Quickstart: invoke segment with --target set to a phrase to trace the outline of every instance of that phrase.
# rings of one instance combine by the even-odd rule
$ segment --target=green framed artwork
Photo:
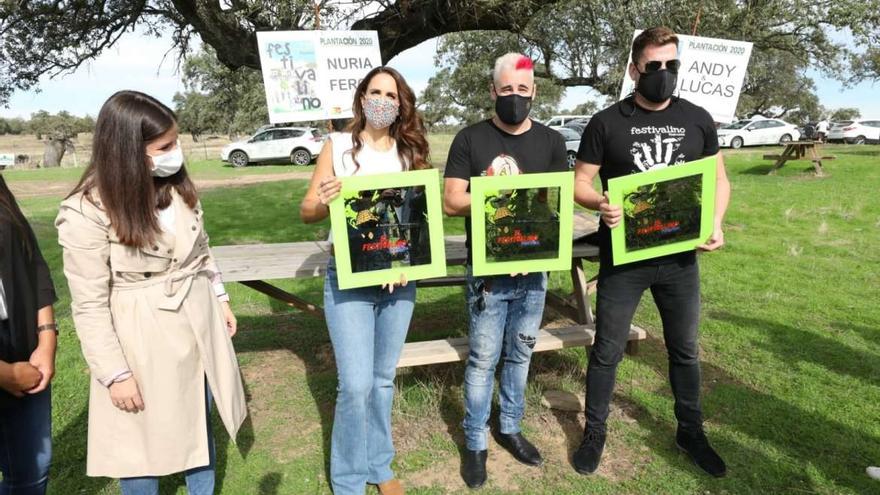
[[[341,192],[330,204],[331,225],[339,287],[343,289],[379,285],[398,281],[402,274],[410,281],[446,275],[446,262],[443,232],[439,171],[435,169],[341,178]]]
[[[573,219],[573,198],[574,172],[554,172],[535,174],[474,177],[470,181],[471,206],[471,241],[473,274],[479,276],[560,270],[568,270],[571,266]]]
[[[621,223],[611,231],[613,262],[615,266],[691,250],[707,241],[712,234],[716,185],[716,158],[713,156],[687,163],[612,179],[608,181],[609,204],[623,206],[623,215]]]

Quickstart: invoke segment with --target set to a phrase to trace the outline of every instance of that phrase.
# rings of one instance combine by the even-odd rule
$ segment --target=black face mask
[[[530,112],[532,102],[532,98],[523,96],[516,94],[502,96],[497,94],[495,102],[495,111],[500,120],[506,124],[511,125],[517,125],[524,121],[528,116]]]
[[[661,103],[669,99],[673,94],[676,87],[677,79],[677,73],[664,69],[651,72],[640,72],[641,75],[637,84],[637,91],[648,100],[654,103]]]

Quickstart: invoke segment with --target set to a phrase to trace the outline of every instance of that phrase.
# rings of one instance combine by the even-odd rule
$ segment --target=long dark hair
[[[101,206],[107,213],[120,242],[128,246],[143,247],[151,244],[161,231],[155,209],[168,207],[172,199],[171,192],[174,188],[190,208],[195,208],[198,200],[196,189],[183,166],[176,174],[163,178],[153,177],[150,171],[148,158],[145,149],[147,144],[161,136],[176,126],[176,117],[172,110],[154,98],[141,92],[124,90],[114,94],[103,105],[98,115],[94,134],[91,162],[77,185],[69,196],[82,192],[90,199],[89,192],[95,188],[100,198]]]
[[[395,140],[401,161],[410,168],[414,170],[432,168],[428,162],[429,146],[425,137],[426,131],[423,121],[416,108],[414,93],[399,72],[392,68],[384,66],[380,66],[371,70],[358,85],[355,93],[353,105],[353,117],[347,129],[352,133],[352,155],[357,166],[356,156],[363,146],[360,134],[364,129],[366,124],[361,98],[365,97],[370,82],[374,76],[380,73],[388,74],[395,80],[398,94],[399,110],[399,115],[397,119],[389,128],[389,135]]]
[[[32,253],[31,236],[27,221],[19,207],[12,192],[8,187],[2,175],[0,175],[0,221],[6,221],[10,223],[12,228],[17,230],[22,243],[22,246],[29,259]]]

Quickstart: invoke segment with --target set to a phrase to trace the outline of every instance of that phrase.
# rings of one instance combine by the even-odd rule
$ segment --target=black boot
[[[707,473],[715,477],[723,477],[726,473],[726,466],[724,462],[710,445],[702,429],[688,430],[678,427],[676,435],[676,444],[679,449],[688,454],[695,464]]]
[[[499,443],[521,463],[531,466],[539,466],[544,462],[537,448],[526,439],[521,433],[505,434],[499,432],[496,437]]]
[[[473,451],[465,449],[462,455],[462,460],[461,475],[467,486],[473,489],[480,488],[487,480],[486,466],[487,454],[487,450],[477,451]]]
[[[573,464],[576,471],[581,474],[586,475],[592,474],[597,470],[600,463],[606,439],[606,434],[604,431],[588,429],[585,432],[584,437],[578,449],[573,456]]]

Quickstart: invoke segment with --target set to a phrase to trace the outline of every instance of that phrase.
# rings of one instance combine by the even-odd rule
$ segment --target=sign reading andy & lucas
[[[352,117],[352,97],[359,82],[373,68],[382,64],[377,33],[373,31],[269,31],[257,33],[260,58],[270,122],[276,123]]]
[[[682,35],[679,34],[679,58],[681,62],[677,80],[677,86],[675,94],[705,108],[716,122],[728,123],[735,120],[735,113],[752,48],[752,43],[748,42]],[[634,82],[625,70],[620,99],[624,98],[634,91]],[[635,30],[633,38],[637,37],[641,30]]]

